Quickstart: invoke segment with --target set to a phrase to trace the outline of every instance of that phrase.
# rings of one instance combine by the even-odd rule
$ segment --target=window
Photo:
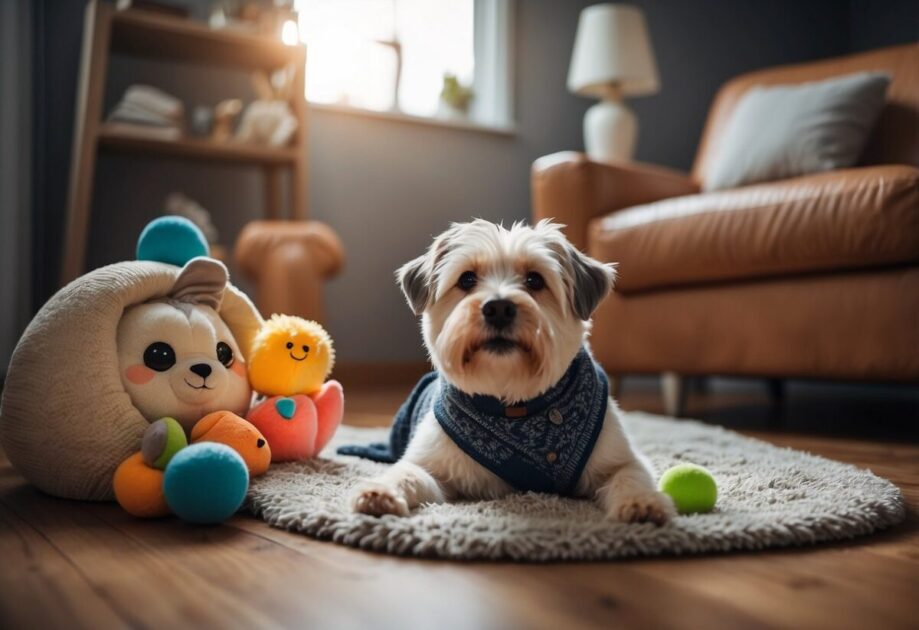
[[[299,36],[307,45],[306,97],[310,102],[380,112],[391,112],[417,117],[458,119],[494,126],[509,126],[511,118],[510,85],[510,0],[295,0],[299,16]],[[453,99],[440,99],[445,84],[454,80]],[[467,106],[463,107],[463,91],[467,87],[472,94]]]

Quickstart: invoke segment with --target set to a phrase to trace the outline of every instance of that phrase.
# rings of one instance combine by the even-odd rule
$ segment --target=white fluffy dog
[[[558,225],[543,220],[533,227],[515,223],[510,229],[480,219],[455,225],[435,239],[426,253],[406,264],[396,274],[413,312],[422,315],[423,338],[439,377],[431,404],[411,427],[409,440],[397,462],[379,477],[359,485],[351,499],[354,511],[374,515],[405,515],[421,504],[463,499],[492,499],[531,488],[527,475],[547,479],[540,488],[562,487],[554,467],[573,473],[564,495],[596,499],[612,521],[665,523],[676,513],[671,499],[657,490],[647,460],[630,444],[601,370],[576,371],[574,366],[596,366],[586,349],[591,313],[612,288],[616,269],[587,257],[567,242]],[[582,415],[570,411],[591,406],[590,396],[564,394],[584,384],[567,382],[585,376],[596,381],[585,392],[601,392],[593,436],[584,435]],[[485,418],[490,422],[465,443],[456,439],[469,425]],[[476,406],[490,401],[499,403],[497,420]],[[553,404],[566,396],[580,407],[566,407],[567,418]],[[443,421],[452,408],[461,416],[450,425]],[[504,427],[494,438],[486,437],[496,424]],[[508,475],[501,467],[510,461]],[[534,427],[522,429],[530,421]]]

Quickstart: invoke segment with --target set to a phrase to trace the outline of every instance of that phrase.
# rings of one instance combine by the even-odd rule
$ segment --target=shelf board
[[[111,44],[113,52],[136,56],[210,65],[232,66],[253,69],[275,69],[291,63],[305,63],[305,49],[304,45],[288,46],[275,38],[229,30],[215,30],[202,23],[187,19],[159,15],[149,12],[129,9],[115,12],[112,19]]]
[[[205,161],[266,166],[291,164],[298,158],[297,149],[293,147],[284,147],[278,148],[247,145],[233,142],[217,143],[206,139],[192,138],[184,138],[176,140],[163,140],[108,130],[103,125],[97,136],[100,149],[113,152],[142,154],[188,160]]]

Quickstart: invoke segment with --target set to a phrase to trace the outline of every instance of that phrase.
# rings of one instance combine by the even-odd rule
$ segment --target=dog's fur
[[[483,220],[454,225],[435,240],[426,253],[403,266],[396,275],[413,312],[422,315],[423,337],[433,365],[443,377],[465,393],[494,396],[509,404],[534,398],[558,382],[588,337],[591,313],[612,288],[616,269],[587,257],[567,242],[558,225],[543,220],[533,227],[517,223],[509,229]],[[446,435],[431,411],[422,418],[403,457],[378,478],[358,487],[352,499],[353,510],[361,513],[406,515],[419,504],[460,499],[495,499],[514,491],[510,485],[467,455]],[[600,435],[575,490],[578,496],[596,498],[609,518],[616,521],[665,523],[676,513],[671,498],[657,491],[649,465],[630,443],[622,425],[617,404],[610,398]],[[485,322],[481,306],[490,299],[512,300],[518,312],[511,327],[499,335],[513,344],[510,349],[495,350],[486,343],[500,334]],[[477,283],[468,291],[458,286],[458,279],[467,270],[476,273]],[[544,288],[532,290],[526,286],[527,275],[536,272],[544,279]]]

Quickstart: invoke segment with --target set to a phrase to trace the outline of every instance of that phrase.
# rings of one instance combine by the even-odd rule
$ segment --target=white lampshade
[[[660,89],[656,63],[642,12],[634,6],[615,4],[601,4],[585,8],[580,15],[578,29],[568,77],[568,87],[571,92],[587,96],[604,97],[614,86],[622,96],[637,96],[655,93]]]

